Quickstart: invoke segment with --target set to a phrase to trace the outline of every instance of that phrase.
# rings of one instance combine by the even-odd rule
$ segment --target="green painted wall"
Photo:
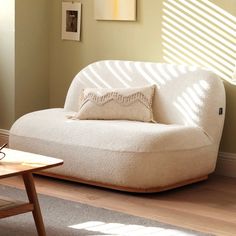
[[[0,129],[9,129],[16,119],[26,113],[44,108],[48,108],[49,104],[49,29],[48,25],[49,19],[49,1],[45,0],[39,0],[35,1],[27,0],[0,0],[0,109],[1,113],[0,118]]]
[[[236,144],[235,140],[236,126],[236,85],[228,84],[230,83],[225,82],[226,96],[226,113],[225,122],[222,139],[221,142],[220,150],[224,152],[232,153],[236,153]]]
[[[63,106],[66,93],[73,77],[83,67],[92,62],[102,59],[116,59],[158,61],[162,60],[162,54],[160,37],[161,33],[161,21],[162,1],[154,0],[138,0],[138,18],[137,22],[99,21],[94,20],[93,11],[93,0],[82,0],[82,28],[82,38],[81,42],[71,41],[61,41],[61,0],[51,0],[51,7],[50,11],[51,15],[50,32],[50,46],[51,50],[50,57],[50,107]]]
[[[226,116],[223,134],[220,150],[225,152],[232,153],[236,153],[236,144],[235,140],[236,126],[236,85],[233,85],[227,82],[225,82],[226,96]],[[228,0],[226,1],[219,0],[215,1],[212,1],[217,3],[217,5],[218,5],[231,14],[235,17],[234,21],[235,27],[234,38],[235,36],[235,46],[236,44],[236,0]],[[234,48],[235,54],[236,56],[236,48]],[[236,66],[236,62],[235,60],[235,64]]]
[[[49,107],[49,29],[48,25],[49,17],[49,0],[39,0],[35,1],[29,0],[16,0],[16,7],[15,22],[16,26],[15,37],[15,113],[16,119],[24,114],[29,112]]]

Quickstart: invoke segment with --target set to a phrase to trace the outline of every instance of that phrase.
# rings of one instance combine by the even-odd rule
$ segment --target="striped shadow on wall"
[[[162,38],[164,61],[171,63],[176,63],[198,65],[212,69],[213,71],[223,79],[234,84],[236,83],[236,79],[233,75],[235,70],[236,58],[236,17],[232,15],[209,0],[165,0],[163,4]]]

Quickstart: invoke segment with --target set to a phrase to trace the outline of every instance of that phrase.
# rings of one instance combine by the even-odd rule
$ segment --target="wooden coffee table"
[[[14,176],[21,175],[23,179],[29,202],[22,202],[13,200],[8,198],[0,197],[0,219],[3,218],[28,212],[32,211],[38,234],[38,235],[42,236],[46,235],[45,229],[38,200],[32,173],[40,171],[49,168],[64,164],[62,160],[45,156],[19,151],[14,150],[5,148],[3,151],[6,155],[4,159],[0,160],[0,179]]]

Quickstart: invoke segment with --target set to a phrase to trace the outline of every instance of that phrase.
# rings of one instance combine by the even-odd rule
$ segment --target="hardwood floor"
[[[163,222],[216,235],[225,235],[230,236],[236,235],[236,179],[220,176],[213,175],[206,181],[166,192],[162,193],[148,194],[131,194],[75,183],[39,176],[35,176],[36,190],[40,193],[65,199],[114,210]],[[17,187],[18,188],[23,188],[23,181],[18,178],[8,178],[1,180],[0,184]]]

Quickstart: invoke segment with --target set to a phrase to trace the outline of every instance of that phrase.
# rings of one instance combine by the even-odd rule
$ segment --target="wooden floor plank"
[[[83,203],[95,206],[135,215],[191,229],[222,236],[223,235],[231,236],[235,235],[236,229],[236,179],[219,176],[210,176],[209,180],[199,183],[173,190],[161,193],[147,194],[132,194],[74,183],[65,181],[57,180],[46,177],[40,177],[36,176],[35,180],[37,191],[44,194],[64,199]],[[0,183],[10,186],[14,186],[18,188],[24,188],[22,180],[18,178],[8,178],[0,181]]]

